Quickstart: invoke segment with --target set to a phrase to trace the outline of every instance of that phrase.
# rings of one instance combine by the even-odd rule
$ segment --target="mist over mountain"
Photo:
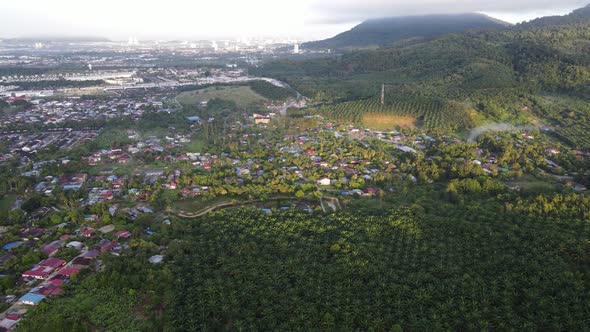
[[[306,43],[302,47],[314,49],[320,48],[341,49],[366,48],[371,47],[386,46],[403,39],[416,38],[425,38],[452,33],[464,32],[468,30],[499,29],[510,26],[510,24],[482,14],[470,13],[466,14],[393,17],[368,20],[347,31],[325,40]]]
[[[528,28],[535,27],[542,27],[552,25],[562,25],[581,24],[588,23],[588,19],[590,18],[590,4],[586,6],[575,10],[568,15],[558,16],[553,16],[541,17],[526,23],[520,24],[517,26],[520,27]]]

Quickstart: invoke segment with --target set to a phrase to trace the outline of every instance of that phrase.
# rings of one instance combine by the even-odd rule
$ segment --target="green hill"
[[[349,31],[344,32],[326,40],[310,42],[303,45],[304,48],[345,49],[385,46],[404,39],[415,38],[426,38],[451,33],[463,32],[468,30],[477,29],[495,29],[507,27],[509,24],[481,14],[470,13],[472,14],[440,15],[394,17],[368,20],[358,25]]]
[[[459,103],[477,118],[496,121],[529,122],[542,115],[543,121],[560,124],[562,120],[559,114],[534,114],[519,112],[526,107],[536,110],[539,97],[547,93],[571,96],[587,101],[590,88],[590,11],[588,6],[565,16],[544,18],[502,30],[471,31],[458,34],[449,34],[428,40],[407,40],[396,42],[392,46],[375,50],[360,51],[327,58],[302,61],[285,61],[271,62],[252,71],[257,74],[276,77],[287,82],[303,94],[324,105],[379,97],[382,83],[386,85],[386,95],[391,96],[426,96]]]

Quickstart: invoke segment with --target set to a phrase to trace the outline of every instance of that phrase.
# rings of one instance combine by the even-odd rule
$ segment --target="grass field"
[[[183,92],[177,96],[178,102],[185,105],[193,105],[208,101],[214,98],[217,98],[234,101],[238,106],[243,108],[255,105],[259,105],[267,101],[267,99],[254,92],[249,86],[216,86],[203,89],[192,91]]]
[[[205,208],[221,203],[231,202],[232,200],[231,198],[219,197],[208,199],[199,197],[199,198],[180,200],[173,202],[172,209],[177,212],[181,211],[192,212],[197,212]]]
[[[383,130],[392,129],[396,127],[409,128],[415,128],[416,118],[412,116],[399,116],[380,113],[367,113],[363,114],[362,121],[363,125],[370,129],[379,130]]]
[[[192,152],[194,153],[201,152],[204,148],[206,146],[206,142],[205,142],[202,140],[193,138],[192,140],[191,138],[191,142],[185,144],[185,147],[188,152]]]
[[[11,194],[7,195],[6,195],[0,198],[0,211],[8,211],[11,207],[14,202],[15,202],[16,196]]]
[[[535,193],[545,193],[554,192],[558,187],[552,180],[548,179],[537,178],[530,175],[526,175],[519,179],[511,182],[511,183],[520,187],[524,192]]]

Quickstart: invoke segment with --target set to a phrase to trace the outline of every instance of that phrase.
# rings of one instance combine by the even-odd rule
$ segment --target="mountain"
[[[509,23],[500,21],[482,14],[470,14],[438,15],[395,17],[368,20],[347,31],[329,39],[302,44],[304,48],[316,49],[320,48],[339,49],[363,48],[390,45],[397,41],[412,38],[426,38],[451,33],[463,32],[468,30],[495,29],[507,27]]]

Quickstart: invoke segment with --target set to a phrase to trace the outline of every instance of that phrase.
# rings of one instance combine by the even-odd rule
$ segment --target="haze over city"
[[[315,0],[289,1],[257,0],[245,1],[223,0],[207,2],[192,2],[183,0],[157,1],[119,1],[113,0],[93,1],[58,0],[54,1],[25,0],[0,4],[0,38],[51,36],[90,36],[103,37],[115,40],[123,40],[131,36],[143,39],[203,39],[233,37],[281,37],[311,40],[328,37],[350,28],[364,20],[379,17],[446,13],[481,12],[511,23],[516,23],[548,15],[563,15],[584,4],[584,0],[567,0],[558,2],[550,0],[497,1],[435,0],[406,1],[402,0],[375,0],[363,1],[349,0],[339,1],[333,0],[323,1]]]

